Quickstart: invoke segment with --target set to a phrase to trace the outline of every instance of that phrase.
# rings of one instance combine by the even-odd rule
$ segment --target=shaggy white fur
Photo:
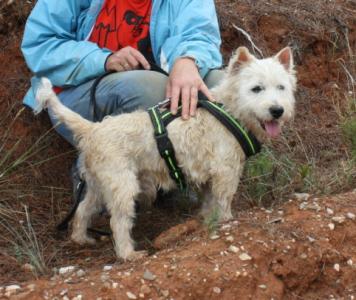
[[[110,222],[117,256],[124,259],[137,259],[146,253],[135,250],[133,241],[130,235],[135,215],[134,202],[142,192],[149,200],[154,201],[157,187],[167,190],[174,188],[175,184],[169,175],[167,167],[158,152],[150,119],[147,112],[142,111],[105,118],[101,123],[91,123],[61,104],[54,92],[48,79],[43,79],[37,95],[40,107],[47,107],[52,110],[56,117],[72,130],[80,151],[81,171],[87,183],[87,192],[84,201],[80,203],[74,219],[72,238],[75,242],[82,244],[96,242],[86,234],[92,216],[106,206],[111,216]],[[294,109],[296,81],[291,49],[287,47],[274,56],[266,59],[258,60],[244,47],[240,47],[231,59],[223,80],[212,92],[215,98],[224,104],[227,111],[234,116],[261,141],[269,137],[277,137],[282,125],[293,116]],[[245,155],[239,144],[229,131],[204,109],[198,109],[196,117],[183,121],[180,117],[167,126],[169,136],[174,146],[177,159],[188,181],[192,184],[202,187],[205,196],[201,214],[206,217],[213,211],[218,211],[220,221],[232,219],[231,204],[238,185],[245,159]]]

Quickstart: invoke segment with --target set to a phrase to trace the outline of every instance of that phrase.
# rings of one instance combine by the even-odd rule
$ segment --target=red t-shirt
[[[97,43],[100,48],[107,48],[112,51],[116,51],[127,46],[130,46],[137,49],[145,55],[150,49],[149,29],[149,25],[151,13],[152,0],[106,0],[98,16],[91,34],[88,40]]]
[[[128,46],[138,49],[146,58],[149,61],[153,61],[153,58],[149,33],[149,27],[151,12],[152,0],[106,0],[97,18],[89,38],[89,41],[96,43],[101,48],[107,48],[114,52]],[[54,87],[55,93],[60,93],[63,89],[59,87]]]

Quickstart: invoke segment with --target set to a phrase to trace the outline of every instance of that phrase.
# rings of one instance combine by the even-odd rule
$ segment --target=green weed
[[[204,220],[204,225],[206,226],[209,233],[210,234],[215,233],[219,226],[219,211],[218,209],[214,209]]]

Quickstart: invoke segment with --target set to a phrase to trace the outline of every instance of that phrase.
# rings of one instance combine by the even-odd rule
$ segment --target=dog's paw
[[[96,241],[95,239],[90,237],[86,235],[80,235],[72,234],[71,239],[71,240],[80,245],[84,245],[86,244],[93,245],[97,242]]]
[[[219,217],[219,222],[221,223],[229,221],[233,219],[233,214],[232,216],[231,210],[230,212],[222,213]]]
[[[125,258],[125,260],[130,261],[134,261],[139,260],[147,256],[148,256],[148,252],[144,250],[140,251],[134,251]]]

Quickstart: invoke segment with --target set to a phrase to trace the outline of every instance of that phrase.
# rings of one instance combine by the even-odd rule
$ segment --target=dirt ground
[[[26,210],[28,210],[31,224],[40,245],[40,253],[45,265],[41,271],[33,272],[25,265],[32,262],[27,254],[10,242],[15,238],[5,230],[0,237],[0,299],[7,298],[5,286],[16,283],[22,288],[9,297],[15,299],[82,299],[128,299],[283,299],[354,299],[356,292],[356,220],[352,218],[356,211],[356,173],[347,171],[346,165],[350,158],[349,144],[342,136],[340,126],[341,116],[349,113],[348,99],[355,98],[354,90],[356,35],[356,1],[318,1],[276,0],[266,1],[244,0],[216,0],[223,40],[222,51],[226,59],[237,46],[244,45],[252,49],[250,38],[267,57],[287,45],[293,46],[298,74],[297,111],[295,122],[285,131],[283,139],[268,146],[280,153],[288,153],[292,159],[302,165],[313,166],[316,179],[306,188],[297,178],[283,194],[272,194],[265,204],[267,210],[256,206],[257,201],[249,201],[244,183],[236,198],[234,210],[235,220],[219,228],[214,240],[204,227],[194,221],[195,205],[188,206],[179,202],[167,203],[139,213],[134,231],[134,235],[140,249],[148,249],[151,256],[137,263],[116,263],[110,239],[99,240],[96,246],[75,246],[65,234],[58,234],[54,228],[69,207],[71,191],[69,169],[76,154],[74,149],[55,134],[46,115],[35,116],[20,104],[29,84],[30,75],[19,49],[25,19],[34,1],[3,1],[0,7],[0,165],[0,217],[12,212],[6,219],[8,227],[20,231],[26,228]],[[4,162],[22,157],[24,153],[28,156],[5,174]],[[313,194],[310,199],[289,201],[294,191]],[[66,266],[76,266],[71,274],[59,275],[57,270]],[[107,227],[107,220],[103,218],[99,221]]]
[[[320,198],[315,197],[289,201],[278,208],[269,210],[256,208],[239,213],[236,220],[222,225],[213,235],[209,235],[205,228],[197,221],[193,220],[171,228],[155,239],[155,245],[164,249],[139,262],[107,264],[97,263],[95,257],[87,255],[87,259],[92,261],[97,266],[90,270],[84,268],[77,262],[74,269],[58,271],[53,277],[24,283],[13,299],[76,299],[168,299],[353,299],[356,295],[356,191],[336,196]]]

